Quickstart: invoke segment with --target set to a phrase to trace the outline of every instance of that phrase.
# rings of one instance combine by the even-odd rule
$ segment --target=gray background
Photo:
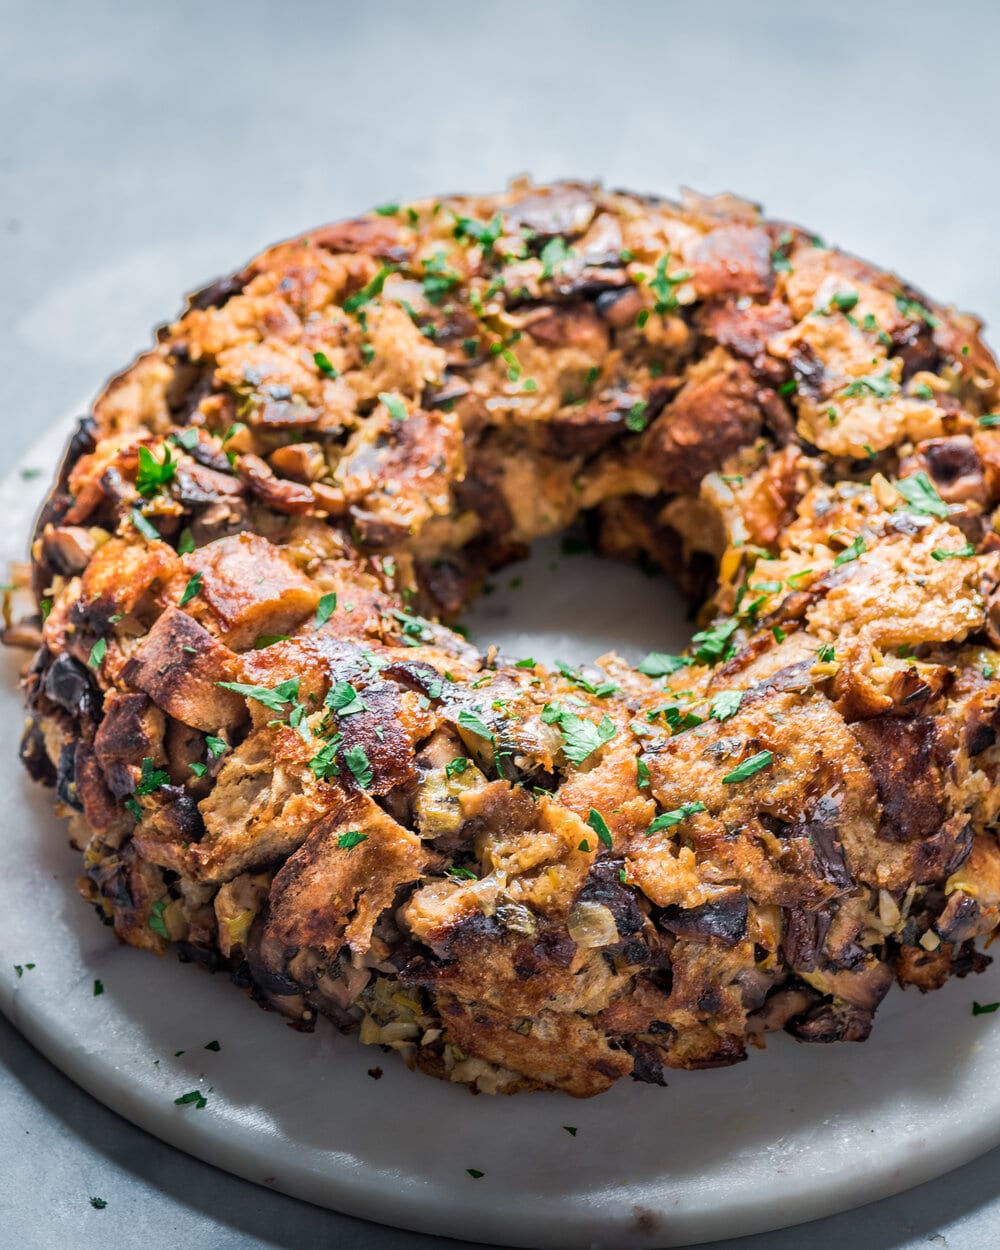
[[[380,202],[448,190],[496,189],[514,172],[592,177],[642,190],[737,190],[906,276],[935,294],[999,321],[997,210],[1000,174],[1000,88],[996,74],[1000,7],[992,3],[694,3],[525,3],[519,0],[358,3],[35,2],[0,1],[0,467],[13,462],[54,418],[80,403],[178,307],[179,294],[285,234]],[[70,1084],[0,1019],[0,1246],[101,1248],[362,1247],[373,1250],[422,1250],[433,1241],[350,1220],[256,1188],[182,1155],[117,1118]],[[915,1249],[929,1245],[969,1250],[1000,1246],[1000,1151],[902,1197],[795,1230],[725,1243],[727,1250]],[[90,1194],[104,1196],[108,1209],[92,1210]]]

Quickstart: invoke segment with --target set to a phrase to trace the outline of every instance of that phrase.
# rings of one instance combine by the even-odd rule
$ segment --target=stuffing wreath
[[[569,182],[544,188],[517,182],[506,194],[394,205],[284,242],[190,298],[185,313],[107,387],[74,436],[31,547],[41,643],[26,680],[29,720],[22,752],[32,776],[53,785],[86,867],[81,889],[123,941],[218,968],[304,1029],[322,1015],[432,1074],[492,1092],[549,1087],[591,1096],[623,1076],[661,1083],[665,1069],[732,1064],[775,1027],[808,1041],[863,1040],[893,979],[926,990],[987,963],[973,943],[999,923],[1000,696],[998,371],[971,318],[934,304],[903,282],[729,196],[661,201]],[[650,655],[635,669],[612,654],[580,670],[477,650],[448,626],[492,569],[522,554],[535,538],[576,524],[608,555],[656,561],[704,608],[688,653]]]

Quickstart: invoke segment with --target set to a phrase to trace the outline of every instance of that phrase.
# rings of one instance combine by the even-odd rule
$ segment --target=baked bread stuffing
[[[430,1074],[491,1093],[550,1088],[590,1097],[622,1077],[662,1084],[666,1071],[734,1064],[778,1028],[803,1041],[863,1040],[892,981],[929,991],[987,964],[974,942],[997,927],[1000,691],[998,370],[973,318],[938,305],[899,279],[731,196],[665,201],[581,184],[516,184],[503,194],[397,204],[285,241],[195,295],[149,350],[109,383],[74,435],[33,537],[31,581],[39,615],[7,636],[35,642],[22,758],[33,777],[53,787],[85,867],[80,890],[123,942],[204,964],[307,1031],[322,1016]],[[651,653],[635,668],[612,653],[578,669],[477,648],[450,626],[495,569],[570,526],[606,555],[659,565],[701,608],[686,654]]]

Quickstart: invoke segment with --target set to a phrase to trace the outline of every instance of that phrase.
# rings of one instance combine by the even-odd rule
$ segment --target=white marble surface
[[[684,182],[706,190],[737,189],[906,275],[935,293],[998,320],[996,202],[1000,181],[1000,112],[994,65],[1000,12],[992,3],[840,3],[825,10],[802,3],[411,3],[160,3],[93,3],[0,3],[0,347],[2,463],[11,463],[51,421],[145,341],[148,325],[175,310],[180,291],[241,260],[275,236],[385,200],[447,188],[488,189],[516,170],[603,177],[608,183],[669,192]],[[246,1184],[180,1154],[128,1125],[81,1093],[0,1021],[0,1245],[99,1247],[339,1247],[416,1250],[431,1240],[361,1224]],[[927,1245],[973,1250],[1000,1244],[995,1153],[906,1195],[800,1229],[727,1243],[728,1250],[830,1250],[850,1241],[864,1250],[914,1250]],[[90,1208],[90,1194],[108,1200],[104,1211]]]

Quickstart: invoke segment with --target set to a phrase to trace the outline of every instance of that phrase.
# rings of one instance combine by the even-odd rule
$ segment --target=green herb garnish
[[[735,784],[746,780],[770,765],[773,761],[773,753],[769,750],[762,750],[749,758],[723,777],[722,780],[723,784]]]
[[[199,594],[202,588],[203,574],[199,571],[190,578],[178,603],[178,607],[183,607]]]

